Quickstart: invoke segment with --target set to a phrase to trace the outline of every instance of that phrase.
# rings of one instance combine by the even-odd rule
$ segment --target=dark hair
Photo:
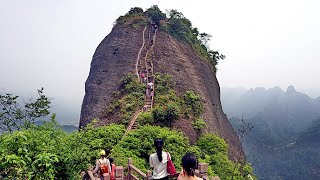
[[[105,149],[105,154],[106,152],[105,157],[108,157],[110,153],[110,149]]]
[[[112,171],[112,163],[114,162],[113,158],[110,157],[109,160],[110,166]]]
[[[187,153],[183,156],[182,161],[182,166],[184,170],[187,174],[187,176],[194,176],[195,174],[195,170],[197,166],[197,160],[195,155],[191,153]]]
[[[158,158],[158,159],[161,163],[162,159],[162,151],[164,143],[162,139],[160,138],[156,138],[154,141],[154,146],[155,146]]]
[[[113,158],[110,157],[109,160],[110,164],[114,162]]]

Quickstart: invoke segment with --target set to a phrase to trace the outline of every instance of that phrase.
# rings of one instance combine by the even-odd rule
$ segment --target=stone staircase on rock
[[[136,69],[136,73],[139,81],[142,83],[146,85],[146,91],[143,109],[142,109],[143,112],[147,111],[151,111],[153,105],[155,88],[154,78],[153,65],[152,61],[149,55],[152,51],[155,43],[157,30],[157,26],[153,23],[151,23],[151,25],[145,27],[143,31],[143,42],[138,54],[137,58]],[[130,131],[138,128],[139,126],[138,122],[136,121],[138,116],[141,111],[141,110],[137,110],[134,115],[130,122],[125,134],[125,135]],[[141,77],[141,74],[144,74],[146,78],[145,79]],[[152,83],[152,87],[151,89],[149,85],[148,84]],[[148,32],[146,35],[146,30],[148,30]],[[147,38],[147,43],[146,41]]]

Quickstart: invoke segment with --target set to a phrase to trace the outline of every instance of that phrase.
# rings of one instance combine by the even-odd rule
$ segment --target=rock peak
[[[286,91],[286,94],[289,94],[297,92],[296,91],[293,85],[292,85],[288,86],[288,87]]]

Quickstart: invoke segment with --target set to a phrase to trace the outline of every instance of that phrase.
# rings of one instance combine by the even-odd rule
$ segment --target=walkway
[[[136,64],[136,74],[140,82],[146,85],[146,91],[145,96],[144,105],[142,110],[137,110],[131,120],[125,133],[126,136],[129,131],[138,128],[138,123],[136,120],[140,112],[151,111],[152,109],[154,99],[155,89],[155,80],[154,76],[153,63],[151,58],[150,55],[154,47],[157,32],[158,28],[155,24],[151,23],[151,25],[146,26],[143,31],[143,39],[142,37],[143,42],[138,54]],[[147,39],[145,36],[146,36],[146,30],[148,30]],[[140,75],[144,74],[145,78],[144,78]],[[150,87],[150,86],[152,82],[152,87]]]

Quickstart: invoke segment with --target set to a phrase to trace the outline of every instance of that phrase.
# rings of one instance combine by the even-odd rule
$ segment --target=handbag
[[[167,172],[171,175],[173,175],[177,173],[173,162],[172,161],[169,156],[169,154],[167,151],[167,160],[168,158],[167,165]]]

